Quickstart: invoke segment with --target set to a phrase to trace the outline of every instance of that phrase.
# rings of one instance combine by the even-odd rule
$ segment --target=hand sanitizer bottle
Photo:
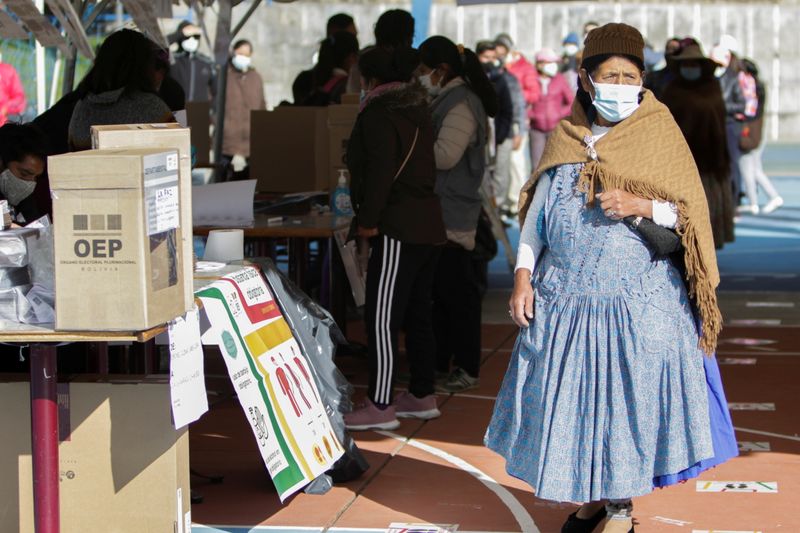
[[[334,215],[344,217],[353,215],[349,190],[347,173],[347,169],[340,169],[339,172],[338,183],[332,195],[332,210]]]

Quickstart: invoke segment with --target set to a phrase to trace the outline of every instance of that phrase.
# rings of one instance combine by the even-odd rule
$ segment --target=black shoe
[[[582,519],[577,517],[577,511],[569,515],[568,520],[562,525],[561,533],[591,533],[606,516],[607,514],[605,507],[602,507],[595,515],[588,519]]]

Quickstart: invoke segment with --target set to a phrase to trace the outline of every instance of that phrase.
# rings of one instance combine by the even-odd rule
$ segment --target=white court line
[[[742,402],[728,402],[728,407],[730,411],[767,411],[771,412],[776,410],[775,403],[764,403]]]
[[[738,427],[734,427],[735,432],[736,431],[758,435],[773,437],[778,438],[800,442],[800,436],[793,436],[775,433],[752,429]]]
[[[651,517],[651,520],[671,525],[682,527],[691,524],[692,522],[675,519],[668,518],[659,516]]]
[[[749,441],[737,441],[739,452],[771,452],[771,447],[769,441],[761,441],[757,442]]]
[[[427,452],[456,466],[478,479],[481,483],[498,496],[511,512],[520,526],[522,531],[528,533],[541,533],[533,519],[517,499],[504,487],[492,478],[466,461],[443,450],[403,436],[387,431],[376,431],[376,433],[392,438]]]

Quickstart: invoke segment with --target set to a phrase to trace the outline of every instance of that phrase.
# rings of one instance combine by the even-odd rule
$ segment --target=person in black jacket
[[[393,429],[399,425],[397,417],[428,419],[439,416],[434,390],[435,380],[436,349],[432,326],[432,289],[440,245],[447,241],[439,200],[434,191],[436,176],[433,130],[427,102],[427,92],[417,84],[406,83],[417,64],[415,52],[409,48],[393,50],[376,47],[363,53],[359,62],[363,88],[368,92],[348,143],[347,160],[351,176],[351,196],[355,212],[354,227],[359,239],[368,239],[371,250],[367,270],[365,318],[367,327],[370,364],[370,381],[367,399],[364,406],[345,416],[348,430]],[[394,362],[400,325],[405,328],[407,352],[411,375],[409,390],[393,398]]]
[[[740,77],[741,67],[738,59],[733,52],[722,45],[717,45],[712,50],[710,56],[718,65],[715,74],[719,80],[726,109],[726,121],[728,148],[731,161],[731,183],[734,205],[738,205],[741,199],[742,189],[741,176],[739,168],[739,161],[741,156],[740,139],[744,125],[746,101],[740,83]]]
[[[174,38],[180,49],[174,56],[174,62],[170,70],[171,77],[183,88],[186,102],[211,102],[216,88],[217,67],[212,59],[198,52],[201,34],[201,29],[185,20],[179,25]]]

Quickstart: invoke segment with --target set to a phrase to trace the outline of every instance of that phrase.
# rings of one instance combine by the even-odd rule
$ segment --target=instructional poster
[[[274,482],[282,501],[326,471],[343,455],[343,449],[333,431],[308,364],[261,275],[254,268],[246,268],[221,279],[196,294],[202,301],[216,339],[225,360],[230,377],[258,444],[262,458]]]

